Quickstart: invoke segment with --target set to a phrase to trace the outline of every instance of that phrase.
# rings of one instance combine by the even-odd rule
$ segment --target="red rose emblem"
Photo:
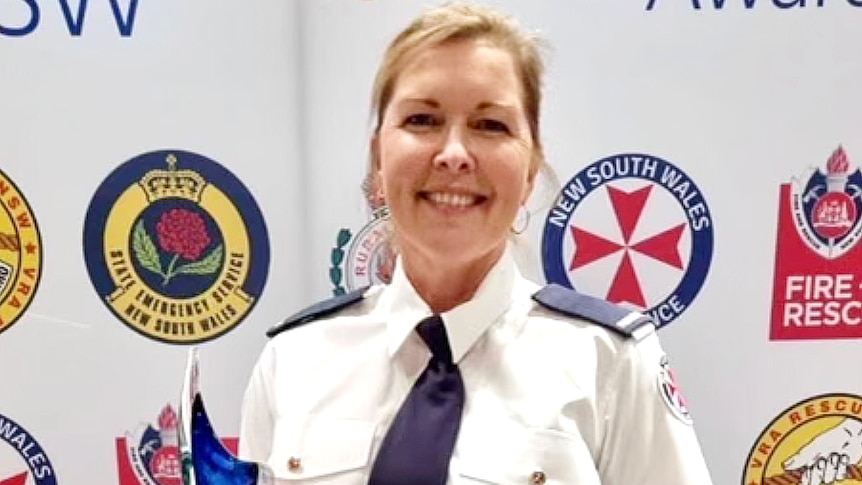
[[[198,260],[206,247],[210,244],[211,240],[206,230],[206,226],[202,217],[198,214],[189,210],[176,208],[163,213],[156,226],[159,244],[162,250],[172,254],[177,254],[189,261],[194,261]]]

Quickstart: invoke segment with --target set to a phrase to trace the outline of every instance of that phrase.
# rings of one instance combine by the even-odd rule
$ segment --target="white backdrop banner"
[[[212,419],[230,447],[235,445],[242,390],[270,325],[308,303],[388,277],[385,213],[368,211],[360,188],[367,162],[372,77],[388,40],[430,2],[417,0],[263,0],[258,2],[135,0],[8,0],[0,2],[0,212],[0,484],[175,484],[179,478],[174,438],[180,382],[188,344],[201,345],[203,389]],[[541,34],[550,45],[542,129],[547,159],[560,181],[542,183],[530,203],[531,223],[516,247],[524,272],[538,281],[555,281],[651,314],[656,320],[717,484],[765,485],[799,483],[801,467],[847,443],[851,475],[838,483],[862,484],[862,396],[860,339],[862,335],[862,97],[859,93],[862,0],[501,0],[492,2]]]

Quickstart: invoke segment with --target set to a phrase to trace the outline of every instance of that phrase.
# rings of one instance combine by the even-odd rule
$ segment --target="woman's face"
[[[408,61],[399,75],[373,144],[377,162],[376,180],[391,211],[401,252],[406,257],[435,258],[443,264],[493,263],[503,251],[509,229],[518,210],[530,193],[534,174],[529,172],[533,145],[523,103],[522,89],[512,56],[506,51],[481,40],[465,40],[446,43],[422,49]]]

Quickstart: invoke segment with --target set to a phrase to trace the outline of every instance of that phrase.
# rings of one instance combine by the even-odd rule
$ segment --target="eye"
[[[430,127],[435,126],[439,124],[439,120],[433,115],[425,113],[420,114],[416,114],[410,115],[405,119],[404,124],[405,126],[424,127]]]
[[[492,119],[479,119],[475,124],[475,128],[483,131],[503,133],[509,133],[509,129],[507,125],[503,122],[498,120]]]

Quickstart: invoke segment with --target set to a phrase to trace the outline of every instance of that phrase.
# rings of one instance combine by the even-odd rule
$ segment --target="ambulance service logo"
[[[781,186],[780,193],[770,340],[862,338],[862,243],[862,172],[853,163],[845,148],[839,145],[829,156],[824,167],[813,168],[807,174]]]
[[[383,206],[376,209],[372,219],[354,236],[349,229],[342,228],[337,235],[336,245],[331,252],[330,280],[333,285],[333,295],[339,295],[366,286],[378,284],[388,284],[391,280],[395,262],[395,255],[391,245],[391,230],[388,209]]]
[[[693,180],[670,162],[651,155],[630,153],[611,156],[592,163],[565,184],[545,222],[542,243],[542,259],[545,276],[548,282],[560,284],[649,314],[659,328],[679,317],[692,303],[705,281],[713,254],[713,222],[705,198]]]
[[[165,343],[190,344],[213,339],[236,327],[249,313],[259,298],[266,280],[270,257],[267,231],[260,210],[249,192],[233,174],[215,162],[195,153],[180,151],[158,151],[143,154],[123,164],[111,173],[98,188],[88,208],[84,231],[84,253],[90,277],[98,293],[110,310],[125,324],[141,334]]]
[[[31,434],[14,421],[0,414],[0,466],[0,485],[57,485],[57,480],[54,469],[45,451]]]
[[[4,173],[0,171],[0,238],[0,333],[9,328],[20,318],[33,299],[41,277],[42,255],[41,236],[33,213],[26,199],[17,187]]]
[[[145,423],[140,425],[136,430],[126,433],[124,437],[116,438],[116,448],[120,485],[183,485],[182,470],[178,445],[178,415],[169,403],[160,411],[156,425]],[[223,438],[222,442],[235,456],[238,443],[237,438]]]
[[[804,400],[789,407],[771,422],[756,440],[746,460],[742,485],[791,485],[820,484],[857,485],[862,484],[862,397],[850,394],[827,394]]]

